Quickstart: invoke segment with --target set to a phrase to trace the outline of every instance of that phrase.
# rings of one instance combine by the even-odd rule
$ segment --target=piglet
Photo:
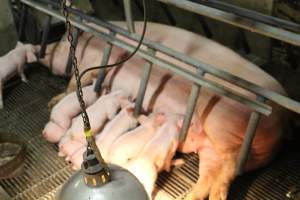
[[[179,137],[179,129],[178,122],[179,118],[176,116],[171,116],[157,131],[152,139],[148,142],[144,148],[139,154],[136,159],[131,160],[129,163],[123,166],[136,176],[143,185],[149,196],[151,200],[151,198],[154,187],[155,182],[157,178],[158,173],[163,170],[168,170],[169,172],[172,163],[172,159],[175,154],[177,148],[179,143],[178,139]]]
[[[17,42],[17,44],[14,49],[13,49],[6,54],[4,56],[0,57],[0,109],[4,108],[3,107],[3,100],[2,96],[3,84],[8,80],[17,74],[21,77],[22,82],[27,82],[26,75],[25,77],[24,70],[24,65],[25,63],[29,63],[36,62],[37,58],[35,54],[39,51],[39,46],[34,46],[30,44],[24,44],[20,42]]]
[[[77,98],[77,94],[74,92],[68,95],[57,104],[55,106],[52,110],[50,116],[50,121],[45,127],[43,131],[43,136],[50,142],[51,142],[55,143],[59,141],[66,131],[70,128],[72,120],[75,117],[80,113],[81,109]],[[93,89],[93,85],[85,87],[82,88],[83,94],[83,98],[87,107],[94,103],[97,99],[97,93],[95,93]]]
[[[94,104],[87,108],[87,113],[90,119],[91,129],[93,133],[98,133],[108,119],[112,119],[120,108],[126,106],[129,102],[129,96],[124,92],[119,90],[106,95],[101,96]],[[72,125],[68,131],[60,141],[60,147],[68,137],[72,137],[73,139],[85,144],[86,142],[84,135],[84,127],[82,118],[79,116],[72,120]]]
[[[113,120],[108,123],[100,134],[96,136],[96,142],[103,156],[104,160],[108,161],[108,153],[111,146],[114,141],[123,134],[127,131],[131,129],[136,127],[138,123],[137,119],[133,116],[134,106],[133,102],[126,107],[120,111],[120,112]]]
[[[134,111],[133,102],[126,107],[121,110],[111,121],[107,123],[103,130],[102,129],[101,133],[96,136],[96,142],[99,149],[102,155],[103,159],[107,162],[108,160],[108,153],[111,146],[114,141],[123,134],[129,130],[136,127],[138,122],[137,120],[133,115],[133,109]],[[87,147],[83,146],[71,156],[71,161],[74,165],[74,169],[79,169],[83,159],[82,156]]]
[[[108,162],[122,166],[132,159],[137,156],[138,153],[142,150],[145,145],[154,135],[157,129],[165,120],[165,115],[161,113],[150,114],[149,118],[143,115],[142,115],[137,119],[141,125],[134,129],[125,133],[116,140],[111,146],[109,151]]]

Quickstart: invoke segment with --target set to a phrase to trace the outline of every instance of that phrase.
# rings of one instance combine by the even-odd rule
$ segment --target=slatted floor
[[[25,163],[25,171],[23,175],[17,178],[1,181],[0,184],[13,199],[26,199],[30,200],[41,199],[47,200],[52,199],[57,189],[73,172],[67,164],[62,159],[57,156],[57,150],[56,146],[45,141],[41,136],[41,131],[43,127],[48,120],[49,115],[46,106],[51,97],[63,90],[67,83],[64,79],[53,76],[44,68],[35,65],[34,69],[28,71],[29,84],[21,83],[17,79],[7,84],[4,93],[4,99],[5,109],[0,112],[0,131],[3,130],[16,133],[26,144],[27,149]],[[299,148],[287,148],[270,166],[255,172],[249,173],[237,179],[232,186],[229,198],[231,200],[286,200],[290,199],[295,200],[300,200],[300,152]],[[198,163],[198,159],[196,155],[183,155],[187,162],[183,166],[173,169],[171,173],[162,172],[157,182],[157,194],[156,199],[163,200],[181,200],[190,190],[192,185],[197,179]]]

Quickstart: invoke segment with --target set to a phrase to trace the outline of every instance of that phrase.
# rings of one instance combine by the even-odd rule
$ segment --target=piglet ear
[[[185,119],[181,118],[179,120],[178,118],[177,124],[177,128],[180,129],[181,129],[183,125],[183,120]]]
[[[17,42],[16,47],[20,47],[24,44],[22,42],[18,41]]]
[[[131,116],[133,116],[134,110],[134,106],[131,106],[131,105],[126,108],[127,113]]]
[[[37,60],[37,59],[36,55],[32,52],[28,51],[30,52],[26,52],[27,63],[30,63],[38,61]]]

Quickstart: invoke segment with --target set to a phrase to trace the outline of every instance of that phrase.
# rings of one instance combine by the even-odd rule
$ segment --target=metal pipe
[[[209,7],[210,6],[200,5],[200,4],[185,0],[158,0],[158,1],[175,6],[182,9],[214,19],[248,30],[257,33],[295,45],[300,47],[300,39],[299,35],[290,31],[279,28],[263,23],[253,20],[246,18],[241,17],[234,14]]]
[[[123,0],[124,8],[125,15],[127,23],[128,29],[131,33],[135,33],[135,28],[133,20],[132,11],[131,0]]]
[[[51,16],[47,15],[47,16],[43,30],[43,33],[41,42],[41,46],[39,54],[39,58],[44,58],[47,46],[48,40],[48,36],[51,24],[52,18]]]
[[[113,46],[111,43],[107,42],[103,52],[103,57],[101,62],[101,66],[107,65],[108,64],[111,53]],[[103,67],[101,70],[100,68],[98,75],[94,89],[95,92],[100,92],[102,85],[103,82],[105,78],[105,70]],[[111,36],[115,36],[115,33],[111,32],[110,33]]]
[[[155,56],[151,55],[147,52],[143,50],[139,50],[137,53],[139,56],[174,73],[179,75],[188,80],[198,84],[215,92],[218,94],[226,96],[235,100],[247,106],[252,109],[265,115],[269,115],[271,112],[271,107],[258,101],[252,99],[239,94],[217,83],[213,82],[209,80],[205,80],[196,76],[190,71],[181,68],[169,62]],[[85,31],[90,32],[117,46],[122,48],[130,52],[134,51],[135,47],[124,42],[118,39],[100,31],[89,25],[81,22],[75,19],[70,19],[71,23],[75,26]],[[48,9],[43,6],[39,3],[34,2],[30,0],[20,0],[30,6],[34,7],[36,9],[46,13],[55,17],[65,22],[65,18],[61,14],[56,11]]]
[[[142,107],[143,102],[147,86],[149,80],[152,67],[153,63],[151,62],[146,62],[145,66],[144,64],[144,69],[141,80],[139,90],[137,96],[137,98],[135,104],[134,116],[136,117],[141,113]],[[148,49],[148,51],[151,55],[155,55],[155,51],[152,49]]]
[[[252,112],[247,127],[244,140],[243,141],[238,158],[238,162],[237,166],[236,175],[240,175],[242,174],[246,163],[249,156],[251,150],[251,146],[256,132],[257,127],[261,118],[261,114],[260,114],[256,112]],[[263,99],[265,98],[259,97],[257,99],[262,102],[266,101]]]
[[[232,83],[238,86],[256,94],[256,95],[261,96],[274,102],[290,110],[300,114],[300,103],[297,102],[289,98],[282,95],[266,89],[246,80],[240,78],[227,72],[210,65],[202,62],[172,49],[151,41],[146,38],[145,37],[143,43],[150,48],[163,53],[169,56],[194,67],[199,68],[205,72]],[[140,37],[138,34],[130,33],[124,29],[110,23],[101,20],[94,17],[89,16],[75,9],[70,8],[69,11],[74,14],[79,16],[83,19],[90,22],[94,23],[100,26],[108,29],[111,31],[115,32],[135,41],[139,41]],[[34,2],[29,0],[20,0],[23,2]],[[41,0],[47,2],[49,0]],[[53,2],[52,5],[56,5]],[[299,39],[300,41],[300,37],[298,35]]]
[[[23,39],[24,36],[26,21],[28,11],[28,7],[24,4],[22,4],[21,13],[20,17],[21,16],[20,20],[19,27],[18,37],[20,41],[23,41],[24,37]]]
[[[200,89],[202,88],[198,85],[193,83],[190,95],[188,100],[187,107],[182,127],[179,134],[179,140],[180,142],[184,142],[187,136],[190,125],[197,102],[199,95]],[[199,77],[203,77],[204,76],[204,72],[200,70],[198,70],[198,75]]]
[[[78,28],[74,27],[72,34],[73,39],[72,41],[72,45],[76,46],[75,47],[76,49],[79,37],[80,30]],[[68,58],[66,66],[66,71],[65,69],[66,74],[70,74],[72,71],[72,63],[73,59],[70,51],[68,57]]]

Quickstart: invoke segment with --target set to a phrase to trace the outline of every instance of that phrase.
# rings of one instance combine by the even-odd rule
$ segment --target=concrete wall
[[[13,20],[12,13],[10,7],[9,1],[7,0],[0,0],[0,55],[3,55],[15,46],[17,39],[17,35],[15,25]]]

